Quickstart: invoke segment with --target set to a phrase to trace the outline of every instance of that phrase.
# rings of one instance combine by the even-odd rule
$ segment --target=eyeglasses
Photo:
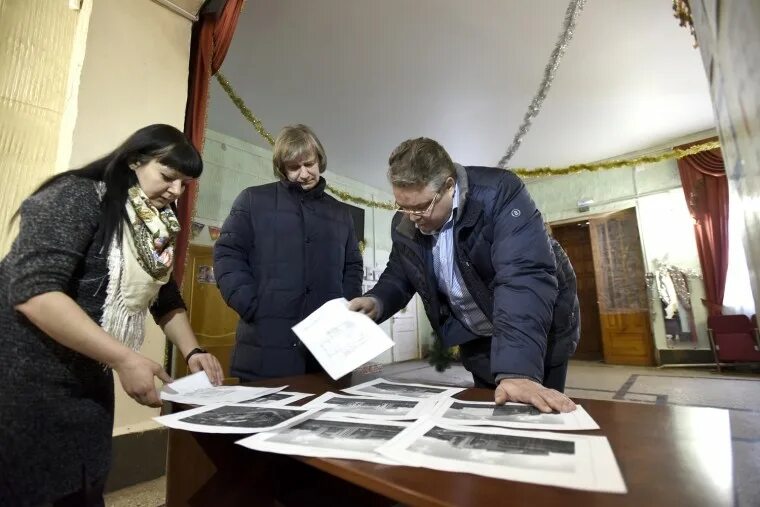
[[[440,189],[434,196],[429,205],[422,211],[418,210],[410,210],[402,208],[396,201],[395,206],[395,211],[404,213],[405,214],[420,217],[428,215],[431,213],[436,203],[439,199],[441,195]]]

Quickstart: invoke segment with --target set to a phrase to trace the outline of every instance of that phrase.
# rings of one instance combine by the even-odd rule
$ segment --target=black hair
[[[112,152],[80,168],[67,171],[53,176],[40,185],[31,195],[35,195],[62,178],[71,175],[105,183],[105,192],[101,204],[101,225],[95,238],[107,249],[113,237],[120,237],[123,225],[128,218],[125,207],[129,189],[138,183],[136,172],[129,167],[135,164],[139,165],[154,160],[189,177],[196,178],[201,175],[203,168],[202,156],[185,135],[173,126],[162,124],[153,124],[137,130]],[[13,218],[19,215],[17,211]]]

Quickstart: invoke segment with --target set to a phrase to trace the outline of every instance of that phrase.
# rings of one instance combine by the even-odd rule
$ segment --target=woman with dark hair
[[[172,207],[188,182],[202,173],[202,158],[182,132],[168,125],[152,125],[136,131],[117,150],[83,167],[59,174],[42,184],[19,208],[20,230],[8,254],[0,263],[0,401],[0,505],[103,505],[102,491],[109,470],[114,411],[113,370],[127,393],[140,404],[156,407],[161,404],[155,385],[155,376],[166,383],[172,380],[160,365],[138,353],[144,337],[147,310],[186,358],[190,372],[205,370],[214,384],[222,383],[222,369],[216,358],[200,349],[188,321],[178,288],[171,276],[175,238],[180,228]]]

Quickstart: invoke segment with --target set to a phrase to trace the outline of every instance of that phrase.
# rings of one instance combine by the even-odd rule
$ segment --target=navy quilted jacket
[[[310,191],[303,191],[297,183],[281,182],[246,188],[236,199],[214,248],[214,271],[218,286],[227,304],[240,315],[231,365],[231,375],[247,380],[304,374],[307,351],[290,329],[328,300],[343,297],[350,299],[360,295],[363,266],[351,216],[347,207],[324,192],[326,181],[321,179],[319,185]]]
[[[542,382],[547,343],[551,342],[550,358],[553,362],[563,356],[566,360],[575,348],[578,320],[564,324],[577,315],[577,311],[566,312],[566,308],[577,308],[574,284],[575,276],[568,262],[559,278],[565,287],[558,287],[557,266],[554,253],[540,214],[521,180],[511,172],[493,168],[457,166],[457,181],[460,195],[459,210],[454,227],[456,261],[468,290],[494,327],[491,358],[493,375],[503,374],[526,377]],[[393,218],[392,231],[393,246],[388,264],[376,286],[368,293],[382,301],[382,314],[378,321],[385,320],[404,307],[415,292],[419,293],[432,327],[447,348],[477,338],[451,314],[446,297],[439,294],[432,266],[431,238],[418,232],[409,218],[400,213]],[[573,340],[573,345],[557,344],[557,333],[551,332],[556,314],[563,340]],[[566,283],[571,277],[573,282],[572,289]]]

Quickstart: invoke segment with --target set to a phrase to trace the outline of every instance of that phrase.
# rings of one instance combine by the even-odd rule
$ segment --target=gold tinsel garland
[[[691,13],[691,9],[688,0],[673,0],[672,8],[674,12],[674,17],[678,19],[680,26],[688,28],[694,41],[693,47],[698,48],[698,43]]]
[[[601,170],[608,170],[623,167],[645,165],[659,162],[671,159],[678,159],[701,152],[719,148],[721,144],[717,141],[710,141],[704,143],[698,144],[685,149],[679,149],[673,148],[659,155],[650,155],[624,159],[619,159],[593,163],[572,165],[567,167],[560,168],[544,167],[529,169],[521,168],[510,170],[521,177],[529,178],[536,177],[557,176],[580,173],[581,172],[593,172]]]
[[[221,72],[217,72],[216,79],[243,116],[252,124],[254,128],[261,136],[265,138],[270,145],[274,145],[274,139],[271,134],[263,126],[261,122],[252,112],[241,98],[236,93],[227,79]]]
[[[269,144],[273,146],[275,141],[271,133],[264,128],[262,123],[247,106],[243,100],[238,96],[229,82],[221,72],[217,72],[216,77],[218,82],[242,115],[252,124],[254,128]],[[343,201],[351,202],[366,207],[392,210],[396,209],[394,203],[385,201],[377,201],[355,196],[347,192],[339,190],[330,185],[327,185],[327,190]]]
[[[720,147],[719,141],[711,141],[692,146],[686,149],[672,149],[658,155],[649,155],[632,158],[611,160],[600,162],[573,165],[565,167],[513,168],[509,169],[521,178],[531,178],[553,176],[558,176],[626,167],[650,164],[672,159],[678,159],[691,155]],[[274,137],[264,128],[262,123],[245,104],[222,73],[218,72],[216,76],[217,80],[232,101],[244,117],[252,124],[254,128],[270,145],[274,145]],[[395,210],[394,203],[386,201],[376,201],[353,195],[328,185],[327,190],[341,200],[363,206],[389,210]]]

